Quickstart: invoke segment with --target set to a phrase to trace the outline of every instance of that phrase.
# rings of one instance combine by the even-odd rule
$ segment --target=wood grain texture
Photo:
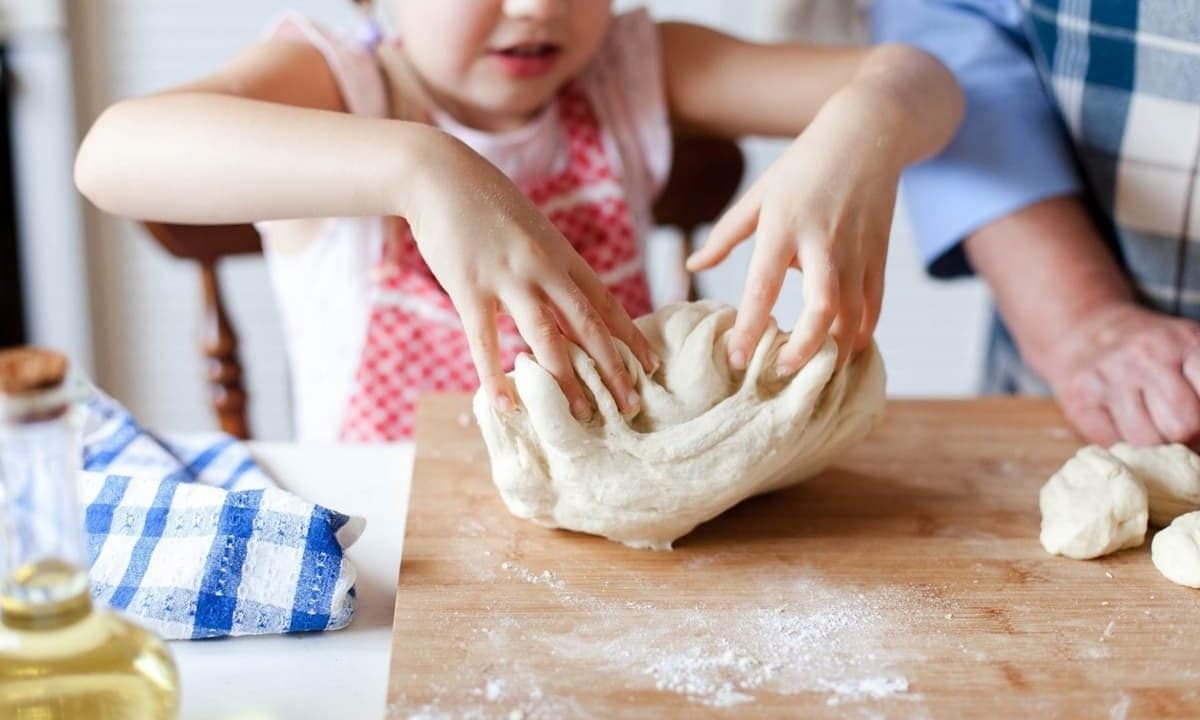
[[[673,552],[636,551],[593,537],[541,528],[509,516],[490,482],[486,455],[463,396],[426,396],[420,408],[410,513],[396,603],[388,717],[940,717],[1135,718],[1200,717],[1200,593],[1167,582],[1150,563],[1149,544],[1088,563],[1048,556],[1038,544],[1037,492],[1043,482],[1079,445],[1052,404],[1044,400],[892,401],[883,424],[838,466],[802,486],[747,501],[678,542]]]

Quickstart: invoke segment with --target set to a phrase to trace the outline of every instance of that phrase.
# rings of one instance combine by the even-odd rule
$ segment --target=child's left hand
[[[886,254],[901,165],[882,137],[846,131],[856,124],[844,122],[835,100],[716,223],[705,245],[688,259],[687,268],[694,272],[712,267],[724,259],[734,247],[756,233],[757,238],[736,322],[729,336],[728,350],[731,366],[744,369],[769,321],[789,266],[803,271],[804,309],[789,340],[780,351],[777,362],[779,374],[789,374],[806,364],[830,334],[837,342],[840,364],[869,344],[881,311]]]
[[[790,147],[718,222],[704,247],[689,258],[688,269],[696,272],[716,265],[737,245],[756,232],[756,244],[735,326],[728,335],[727,348],[732,367],[745,367],[766,327],[789,266],[803,271],[805,310],[776,361],[782,374],[795,371],[813,356],[830,334],[836,340],[840,363],[868,345],[880,314],[887,246],[901,168],[937,153],[952,137],[963,114],[964,98],[952,74],[935,57],[910,46],[882,45],[863,50],[782,45],[757,45],[685,24],[663,25],[664,59],[672,118],[691,128],[725,137],[800,134]]]

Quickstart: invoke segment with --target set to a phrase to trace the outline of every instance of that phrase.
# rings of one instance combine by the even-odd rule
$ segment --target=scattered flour
[[[491,678],[487,680],[484,690],[485,699],[491,702],[495,702],[504,697],[505,682],[503,679]]]
[[[1083,656],[1090,659],[1104,659],[1112,657],[1112,652],[1108,647],[1102,646],[1089,646],[1084,651]]]
[[[1129,708],[1132,700],[1131,696],[1126,693],[1122,692],[1119,696],[1118,702],[1111,707],[1109,713],[1111,720],[1126,720]]]
[[[1044,435],[1050,438],[1064,440],[1073,438],[1073,432],[1064,426],[1054,426],[1052,427],[1044,428],[1043,431]]]
[[[1101,642],[1108,638],[1112,637],[1115,626],[1115,621],[1110,621],[1107,625],[1100,639]]]
[[[516,575],[526,582],[533,584],[538,584],[545,585],[553,590],[560,591],[565,591],[566,587],[565,582],[559,580],[553,572],[546,570],[539,574],[535,574],[527,568],[511,562],[505,562],[501,564],[501,568]]]
[[[952,608],[931,604],[919,588],[845,589],[806,568],[780,561],[770,562],[744,579],[756,591],[741,596],[688,595],[636,575],[604,582],[605,587],[622,586],[618,601],[569,584],[550,569],[533,569],[516,561],[492,562],[487,572],[536,586],[564,610],[549,622],[527,623],[523,614],[492,610],[487,618],[470,620],[461,647],[463,670],[474,674],[453,687],[435,688],[430,705],[393,710],[389,717],[536,720],[567,717],[595,717],[568,679],[582,675],[635,692],[669,692],[699,706],[747,711],[762,698],[802,694],[822,695],[830,707],[864,702],[857,712],[870,713],[870,702],[903,700],[920,703],[924,696],[910,691],[909,680],[898,672],[893,661],[901,656],[896,641]],[[464,616],[452,613],[433,621],[444,623],[448,633],[464,633]],[[888,717],[907,715],[889,704]],[[923,706],[915,705],[908,714],[921,715]],[[466,699],[462,689],[473,685]]]
[[[904,632],[906,618],[919,601],[904,591],[892,589],[867,593],[841,591],[791,565],[783,572],[766,572],[751,582],[762,591],[747,605],[724,606],[708,601],[695,606],[677,607],[666,593],[663,601],[608,601],[571,588],[550,570],[538,572],[512,561],[501,563],[501,569],[527,583],[547,587],[562,604],[588,612],[567,630],[538,637],[551,655],[574,666],[617,677],[624,688],[638,689],[640,677],[657,691],[676,693],[695,703],[720,709],[755,702],[755,692],[784,695],[805,692],[829,693],[831,704],[879,699],[908,693],[908,679],[888,671],[888,652],[883,640]],[[524,628],[494,624],[488,636],[498,651],[517,633],[525,640]],[[630,609],[655,612],[656,622],[644,624],[626,622]]]
[[[827,705],[837,705],[846,700],[877,699],[883,699],[908,692],[908,681],[905,677],[885,676],[877,676],[856,681],[831,683],[825,686],[836,694],[827,700]]]

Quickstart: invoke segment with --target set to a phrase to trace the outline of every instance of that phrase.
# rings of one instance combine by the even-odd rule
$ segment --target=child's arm
[[[422,254],[461,314],[481,381],[502,409],[514,402],[499,360],[495,316],[504,309],[512,316],[537,358],[558,380],[577,415],[590,415],[589,402],[570,364],[566,340],[576,342],[596,360],[605,381],[623,410],[637,405],[633,382],[610,338],[625,340],[648,370],[657,361],[625,311],[551,223],[496,168],[453,137],[420,123],[365,118],[346,114],[333,75],[317,51],[304,43],[274,40],[257,47],[214,76],[167,93],[120,102],[103,113],[82,144],[76,163],[76,182],[83,193],[105,211],[127,216],[182,223],[217,224],[289,218],[397,215],[407,218]]]
[[[690,25],[666,24],[661,29],[668,98],[673,121],[701,131],[735,137],[748,134],[800,136],[715,226],[705,246],[689,259],[689,270],[703,270],[723,260],[733,247],[757,231],[758,236],[737,321],[728,348],[732,365],[743,366],[765,328],[788,267],[803,269],[805,309],[789,342],[779,355],[780,372],[794,371],[816,352],[827,334],[833,334],[843,359],[868,344],[880,312],[886,251],[899,176],[904,166],[937,152],[952,136],[963,114],[963,98],[952,76],[937,60],[917,49],[896,45],[864,49],[826,49],[789,45],[758,45]]]

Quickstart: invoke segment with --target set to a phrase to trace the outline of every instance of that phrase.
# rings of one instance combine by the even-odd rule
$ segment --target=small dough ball
[[[1110,447],[1110,452],[1127,465],[1145,486],[1148,494],[1149,520],[1152,525],[1162,527],[1169,525],[1176,517],[1200,509],[1200,457],[1186,446],[1179,444],[1139,447],[1124,443],[1119,443]]]
[[[1042,517],[1040,541],[1048,552],[1078,559],[1090,559],[1143,543],[1147,525],[1147,494],[1144,486],[1122,462],[1100,447],[1089,445],[1081,449],[1056,472],[1041,489],[1039,501]]]
[[[1154,564],[1165,577],[1178,584],[1194,588],[1200,588],[1200,511],[1185,514],[1178,517],[1166,528],[1157,533],[1152,542],[1152,559]]]

